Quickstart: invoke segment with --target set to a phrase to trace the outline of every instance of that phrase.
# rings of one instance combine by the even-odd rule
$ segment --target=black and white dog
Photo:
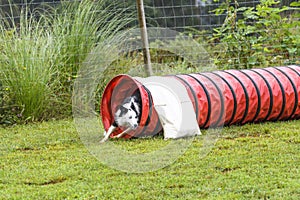
[[[109,128],[107,132],[104,132],[104,137],[100,142],[102,143],[108,140],[110,136],[116,129],[118,127],[125,129],[124,131],[116,136],[116,138],[120,138],[128,132],[128,131],[133,130],[137,128],[139,124],[141,116],[141,99],[137,92],[136,92],[131,96],[126,98],[118,108],[114,115],[114,121],[112,125]]]

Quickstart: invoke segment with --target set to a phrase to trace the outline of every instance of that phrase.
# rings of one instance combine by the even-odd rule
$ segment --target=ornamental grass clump
[[[116,10],[109,1],[105,0],[94,2],[86,0],[78,2],[67,2],[63,1],[59,4],[54,6],[50,5],[45,5],[40,8],[31,9],[27,6],[20,8],[12,3],[10,3],[10,13],[0,13],[0,80],[6,96],[8,96],[9,101],[2,102],[4,108],[18,110],[18,112],[2,112],[5,113],[14,113],[20,121],[31,121],[62,117],[67,117],[71,115],[71,97],[73,86],[73,82],[79,69],[87,56],[94,48],[112,37],[134,20],[133,13],[126,10]]]

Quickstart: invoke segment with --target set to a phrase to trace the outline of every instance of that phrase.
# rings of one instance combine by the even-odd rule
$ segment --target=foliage
[[[115,1],[102,0],[96,1],[85,0],[71,2],[63,1],[56,6],[44,5],[40,8],[34,5],[35,10],[25,6],[18,10],[16,5],[10,3],[10,9],[1,14],[0,31],[0,124],[10,124],[21,121],[31,121],[71,116],[71,95],[78,70],[83,64],[89,53],[106,41],[110,41],[118,32],[137,22],[132,7],[135,1],[125,1],[117,5]],[[167,43],[159,41],[151,41],[152,64],[155,75],[198,72],[216,69],[212,65],[206,50],[213,55],[214,63],[221,69],[263,67],[277,65],[296,64],[300,62],[299,9],[299,1],[295,1],[288,6],[279,7],[279,1],[269,0],[262,1],[254,7],[240,7],[237,0],[222,0],[223,4],[213,12],[218,15],[226,14],[226,19],[223,26],[214,29],[214,33],[211,37],[207,36],[194,38],[190,34],[187,40],[175,39]],[[127,73],[131,75],[142,76],[143,72],[143,60],[140,50],[132,52],[120,53],[118,59],[113,61],[98,81],[99,87],[95,94],[97,101],[97,108],[99,108],[99,99],[106,83],[117,73]],[[159,1],[145,1],[146,9],[151,9],[152,3],[161,8]],[[159,10],[152,9],[150,16],[159,16]],[[134,42],[140,41],[140,38],[133,38]],[[197,34],[203,35],[201,31],[197,30]],[[149,24],[161,24],[158,21]],[[126,10],[124,5],[130,6]],[[176,5],[181,3],[175,0]],[[196,39],[200,44],[194,43]],[[171,6],[172,2],[166,4]],[[182,10],[178,5],[177,9]],[[172,27],[172,22],[168,22]]]
[[[55,91],[59,89],[58,84],[53,78],[53,75],[57,73],[53,59],[58,56],[55,51],[55,45],[53,37],[46,31],[40,28],[41,27],[41,20],[35,19],[33,13],[28,16],[29,10],[27,9],[22,9],[20,13],[20,23],[16,24],[12,18],[7,18],[1,21],[0,27],[1,55],[0,54],[1,66],[0,79],[1,79],[9,96],[10,101],[23,112],[17,114],[23,116],[25,120],[43,119],[46,114],[51,116],[50,112],[51,103],[55,97]]]
[[[18,113],[20,120],[27,121],[32,121],[53,118],[51,117],[69,116],[71,111],[71,95],[73,80],[76,76],[77,72],[87,55],[95,46],[114,35],[128,24],[132,19],[130,13],[124,13],[127,11],[112,10],[109,1],[103,0],[95,2],[86,1],[63,2],[57,7],[46,6],[32,10],[26,6],[19,9],[19,13],[15,14],[18,7],[11,3],[10,6],[10,13],[1,13],[0,32],[0,60],[1,64],[0,69],[0,79],[7,92],[9,101],[5,101],[3,107],[7,110],[1,113],[9,114],[11,109],[16,107],[21,112]],[[18,23],[14,20],[16,15],[20,17]],[[6,119],[11,117],[5,116],[0,121],[7,121]]]
[[[12,125],[16,123],[19,123],[22,116],[22,110],[19,109],[21,108],[13,104],[12,99],[11,101],[9,93],[9,88],[3,86],[0,81],[0,125],[6,126],[8,125]]]
[[[64,73],[65,79],[69,82],[75,77],[80,66],[87,56],[97,45],[114,36],[128,24],[133,19],[132,14],[126,13],[127,9],[119,10],[114,10],[113,5],[104,0],[95,2],[87,1],[73,2],[63,1],[59,7],[54,8],[50,8],[48,14],[44,14],[45,21],[48,21],[51,28],[51,32],[55,38],[58,47],[57,48],[61,55],[60,59],[60,71]]]
[[[245,68],[262,67],[278,65],[283,65],[299,63],[300,51],[300,35],[298,34],[300,30],[299,11],[299,3],[293,2],[290,7],[284,6],[277,6],[281,1],[267,0],[262,1],[254,7],[239,7],[238,1],[234,0],[234,4],[231,3],[231,0],[227,0],[223,5],[213,11],[217,15],[225,13],[227,16],[222,26],[214,29],[214,33],[211,39],[215,48],[220,50],[216,52],[215,64],[216,64],[222,68]]]
[[[201,149],[203,145],[203,136],[196,137],[186,153],[171,165],[157,171],[140,174],[132,174],[118,171],[107,166],[98,161],[83,145],[71,120],[45,122],[36,124],[20,125],[4,129],[0,127],[0,149],[1,153],[0,160],[0,199],[154,199],[206,199],[293,199],[298,200],[300,195],[299,186],[300,175],[299,171],[300,151],[299,147],[300,141],[299,127],[300,121],[294,121],[258,124],[249,124],[242,126],[224,127],[218,141],[207,156],[201,158]],[[110,142],[126,151],[133,153],[150,152],[165,146],[168,142],[159,137],[150,139],[116,140]],[[101,130],[96,130],[100,135]]]

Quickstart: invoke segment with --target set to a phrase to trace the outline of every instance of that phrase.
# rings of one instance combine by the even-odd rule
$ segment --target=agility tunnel
[[[272,67],[261,69],[231,70],[218,71],[188,74],[172,75],[160,77],[161,79],[168,78],[174,79],[184,86],[193,107],[197,123],[200,128],[205,128],[236,124],[254,123],[266,121],[270,121],[300,119],[300,66],[294,66]],[[132,95],[138,89],[142,102],[142,109],[139,127],[123,137],[127,138],[154,135],[161,131],[163,127],[160,121],[150,90],[138,78],[134,78],[127,75],[118,75],[111,80],[106,87],[103,94],[101,106],[101,112],[102,122],[106,131],[114,121],[114,114],[118,105],[120,105],[125,98]],[[111,136],[118,134],[123,131],[119,129]]]

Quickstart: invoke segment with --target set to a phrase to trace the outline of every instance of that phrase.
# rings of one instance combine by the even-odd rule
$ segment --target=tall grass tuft
[[[57,89],[57,82],[53,79],[53,75],[57,73],[53,59],[56,55],[53,37],[50,33],[41,28],[41,20],[37,20],[31,12],[27,8],[21,10],[19,15],[20,19],[19,24],[15,23],[13,14],[0,21],[0,42],[1,46],[0,63],[0,78],[5,86],[14,104],[22,110],[19,116],[27,120],[29,119],[34,120],[42,119],[47,116],[50,109],[51,103],[55,97],[55,92]],[[11,12],[13,8],[13,5],[11,5]]]
[[[78,2],[67,2],[63,1],[58,6],[54,7],[49,6],[39,10],[29,10],[28,6],[20,9],[19,15],[20,19],[17,24],[14,20],[13,9],[15,5],[11,4],[11,12],[8,17],[1,17],[0,26],[0,80],[5,87],[8,94],[14,105],[22,110],[19,116],[26,120],[41,120],[55,117],[58,113],[67,116],[71,114],[71,96],[73,80],[76,76],[78,70],[88,54],[100,43],[104,42],[119,31],[125,28],[134,19],[131,13],[125,10],[121,11],[113,11],[110,1],[106,0],[94,1],[85,0]]]
[[[58,7],[50,9],[48,14],[43,16],[49,21],[52,33],[56,41],[57,50],[61,56],[60,56],[58,61],[63,80],[61,81],[65,84],[72,83],[72,81],[76,76],[78,70],[88,53],[89,53],[100,43],[107,41],[134,20],[133,13],[128,12],[128,10],[116,10],[108,0],[103,0],[95,1],[86,0],[78,2],[70,2],[62,1],[61,5]]]

